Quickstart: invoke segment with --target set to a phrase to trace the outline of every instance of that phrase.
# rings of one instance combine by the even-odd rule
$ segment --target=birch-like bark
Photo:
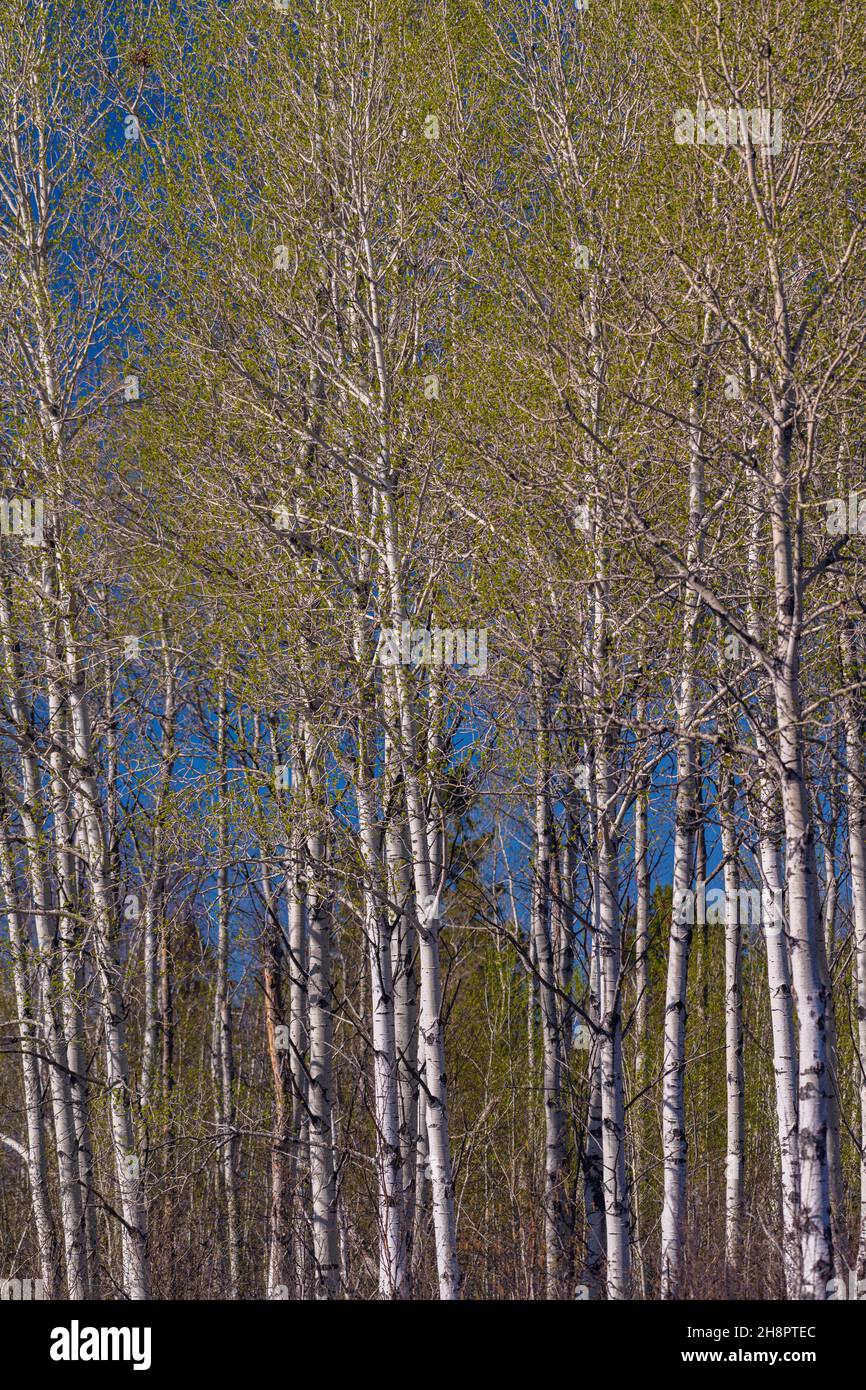
[[[405,667],[399,663],[393,667],[401,756],[411,848],[418,928],[421,983],[420,1029],[423,1047],[426,1129],[431,1177],[434,1225],[440,1298],[457,1299],[460,1288],[449,1133],[439,946],[441,923],[440,899],[442,883],[432,881],[426,807],[420,781],[416,724],[411,679]],[[407,615],[403,594],[402,568],[391,470],[387,455],[383,449],[381,487],[383,528],[392,625],[400,632]],[[371,279],[371,298],[376,302],[375,286]],[[374,309],[374,319],[378,323],[378,308]]]
[[[769,710],[760,692],[756,696],[759,711],[753,721],[756,745],[760,760],[753,801],[752,819],[757,833],[762,892],[762,920],[767,963],[781,1182],[783,1278],[788,1298],[797,1297],[800,1286],[800,1175],[798,1129],[798,1062],[786,914],[783,899],[781,798],[766,727]],[[761,591],[760,545],[763,511],[756,486],[752,500],[753,517],[748,546],[748,565],[750,584],[748,615],[750,637],[760,643],[762,631],[756,596]],[[746,439],[746,449],[755,449],[755,439]],[[754,385],[756,370],[753,363],[750,369]]]
[[[86,1298],[88,1289],[85,1241],[75,1121],[73,1111],[67,1047],[58,995],[57,935],[51,919],[51,898],[44,847],[45,837],[40,808],[40,785],[35,736],[24,695],[16,638],[13,629],[6,571],[0,575],[0,630],[9,709],[19,748],[23,794],[19,809],[25,848],[25,859],[37,939],[41,1030],[49,1061],[48,1074],[58,1172],[67,1292],[70,1301]]]
[[[219,1141],[220,1167],[225,1205],[229,1298],[238,1298],[240,1274],[240,1239],[236,1174],[236,1154],[237,1140],[234,1124],[234,1084],[233,1027],[229,973],[230,935],[230,909],[228,875],[228,794],[227,699],[225,673],[220,671],[217,683],[217,767],[217,873],[216,894],[217,916],[217,943],[213,1030],[214,1090],[216,1131]]]
[[[116,898],[110,878],[108,838],[102,821],[87,700],[74,633],[72,602],[59,562],[56,581],[64,645],[66,694],[69,709],[76,768],[75,799],[84,834],[93,906],[93,941],[99,988],[113,1149],[122,1216],[121,1239],[124,1287],[130,1301],[149,1299],[149,1272],[147,1256],[147,1225],[142,1178],[132,1117],[132,1102],[117,945]]]
[[[313,1224],[314,1293],[317,1299],[331,1299],[338,1295],[340,1274],[337,1220],[337,1197],[333,1141],[333,1026],[331,976],[331,925],[325,886],[325,836],[323,826],[322,771],[316,735],[307,721],[304,725],[304,785],[306,794],[307,854],[309,1037],[309,1137]]]
[[[601,1077],[603,1176],[607,1262],[607,1295],[609,1300],[629,1298],[630,1294],[630,1242],[629,1201],[626,1177],[626,1144],[622,1056],[621,998],[621,941],[618,905],[617,849],[615,838],[602,816],[599,850],[600,912],[599,944],[601,1020]]]
[[[575,960],[574,953],[574,889],[575,849],[572,835],[573,825],[566,807],[566,822],[561,844],[554,843],[551,854],[552,933],[555,979],[559,993],[557,999],[563,1063],[565,1067],[570,1051],[574,1019],[572,999]]]
[[[162,1140],[162,1171],[169,1176],[163,1207],[165,1227],[167,1231],[168,1261],[173,1269],[178,1236],[174,1220],[175,1195],[173,1181],[176,1159],[176,1139],[173,1106],[175,1079],[174,1052],[174,1011],[172,973],[173,967],[168,920],[163,919],[160,937],[159,985],[160,1048],[160,1084],[163,1109]]]
[[[84,1264],[89,1298],[99,1297],[99,1265],[97,1219],[89,1113],[86,1034],[82,1001],[85,996],[84,944],[78,919],[78,873],[73,852],[74,831],[70,790],[73,780],[68,760],[71,741],[67,708],[63,690],[62,646],[50,564],[42,567],[43,625],[48,682],[48,709],[52,735],[49,753],[50,782],[49,789],[54,825],[55,873],[57,885],[57,922],[63,982],[62,1005],[70,1080],[70,1092],[75,1126],[85,1232]]]
[[[416,1149],[415,1174],[415,1218],[413,1234],[413,1281],[417,1280],[422,1262],[423,1240],[429,1208],[425,1194],[432,1177],[426,1126],[426,1098],[423,1085],[419,1085],[418,1124],[418,1135]]]
[[[800,681],[800,637],[802,618],[802,587],[789,513],[791,435],[796,404],[793,383],[787,378],[779,392],[773,428],[773,482],[770,505],[776,609],[775,618],[777,642],[774,687],[783,812],[785,825],[788,904],[793,981],[796,992],[799,1029],[799,1110],[800,1210],[802,1297],[824,1300],[833,1271],[829,1172],[827,1158],[829,1098],[828,1094],[827,993],[820,966],[818,897],[814,833],[806,785]],[[787,317],[783,296],[777,296],[777,311]]]
[[[301,733],[296,723],[291,739],[291,808],[289,841],[287,855],[286,891],[288,902],[288,985],[291,1098],[291,1144],[290,1174],[294,1252],[293,1278],[296,1296],[301,1299],[309,1297],[312,1286],[312,1249],[311,1230],[307,1217],[313,1203],[308,1199],[310,1171],[309,1042],[308,940],[306,862],[306,791]]]
[[[545,1130],[545,1183],[544,1200],[547,1297],[555,1299],[566,1297],[570,1257],[570,1224],[567,1207],[568,1203],[564,1116],[562,1105],[562,1038],[551,937],[549,790],[550,761],[547,701],[540,659],[536,656],[533,660],[533,699],[535,722],[535,744],[534,871],[531,927],[538,970],[542,1033],[542,1078]]]
[[[409,833],[411,842],[418,931],[421,996],[420,1030],[423,1041],[424,1083],[426,1091],[426,1127],[432,1182],[434,1228],[440,1296],[444,1299],[459,1298],[460,1284],[450,1147],[439,949],[442,881],[434,881],[431,866],[427,814],[422,787],[412,679],[400,661],[392,669]],[[400,543],[395,475],[390,451],[391,384],[386,352],[386,331],[380,295],[381,271],[376,263],[367,216],[367,192],[360,175],[358,193],[362,202],[359,251],[367,281],[368,299],[366,321],[376,385],[375,412],[380,453],[377,462],[376,491],[379,503],[387,589],[387,608],[393,627],[400,633],[409,616],[404,591],[403,560]]]
[[[142,1059],[141,1094],[142,1106],[145,1111],[150,1103],[158,1071],[158,1046],[162,1023],[160,1015],[159,984],[160,939],[165,902],[164,827],[165,814],[175,763],[175,676],[165,626],[160,633],[163,664],[164,694],[156,793],[153,814],[150,864],[146,887],[143,917],[145,1003],[145,1022]]]
[[[740,888],[739,851],[735,828],[736,792],[733,776],[729,768],[724,766],[720,780],[720,813],[724,870],[725,912],[725,1051],[726,1073],[726,1264],[729,1277],[736,1278],[741,1266],[744,1212],[745,1092],[743,1048],[742,959],[742,926],[740,918]]]
[[[274,1116],[270,1147],[270,1215],[266,1273],[266,1292],[269,1299],[281,1298],[292,1284],[292,1222],[290,1070],[289,1048],[281,1045],[284,1027],[284,1002],[283,934],[279,916],[279,900],[269,859],[272,852],[271,845],[263,845],[262,888],[265,915],[263,937],[263,986],[265,1029],[274,1090]]]
[[[638,1163],[646,1145],[647,1126],[651,1119],[652,1103],[648,1088],[648,1059],[647,1055],[650,999],[649,942],[650,896],[649,827],[650,776],[642,772],[638,779],[634,807],[635,935],[635,1080],[636,1102],[631,1125],[632,1141],[632,1172],[633,1242],[636,1254],[638,1286],[642,1297],[646,1297],[647,1276],[642,1233],[643,1223],[642,1194],[637,1175]],[[642,730],[646,717],[646,702],[644,696],[638,696],[635,715],[638,731]]]
[[[826,999],[826,1041],[828,1061],[827,1084],[827,1156],[830,1203],[831,1229],[836,1277],[846,1278],[848,1267],[845,1252],[847,1244],[845,1187],[843,1171],[839,1084],[839,1056],[835,1001],[832,988],[832,970],[835,959],[836,921],[838,898],[835,840],[837,832],[838,814],[832,814],[832,802],[836,796],[831,785],[831,819],[827,824],[818,816],[818,837],[821,844],[824,869],[824,894],[819,916],[820,928],[817,933],[818,965]]]
[[[391,928],[392,977],[394,990],[395,1040],[398,1063],[399,1139],[403,1194],[403,1234],[409,1283],[406,1296],[411,1296],[411,1277],[413,1265],[416,1194],[416,1158],[419,1117],[417,980],[415,966],[416,939],[412,898],[411,869],[406,843],[405,818],[396,814],[388,816],[385,833],[385,848],[388,877],[388,897],[393,917]],[[386,760],[396,761],[392,744],[386,751]],[[398,798],[400,787],[392,782],[392,793]]]
[[[410,1278],[406,1243],[399,1113],[399,1090],[391,930],[392,920],[388,904],[388,878],[383,852],[384,846],[375,781],[376,748],[375,731],[378,724],[380,691],[366,605],[362,599],[369,591],[375,568],[375,552],[365,537],[376,516],[376,495],[373,491],[371,505],[357,478],[352,478],[353,506],[357,529],[363,538],[357,555],[358,577],[354,608],[352,637],[357,676],[356,760],[354,772],[363,874],[362,884],[363,922],[370,972],[374,1110],[378,1188],[379,1257],[379,1294],[385,1298],[407,1298]],[[389,695],[383,697],[387,711]]]
[[[666,985],[663,1095],[664,1197],[661,1226],[661,1297],[679,1298],[682,1285],[686,1206],[687,1143],[684,1088],[688,966],[692,940],[692,886],[694,859],[696,787],[694,656],[699,610],[699,600],[690,585],[684,595],[683,646],[677,704],[678,721],[676,819],[673,858],[673,904]],[[689,469],[689,532],[686,563],[693,573],[700,559],[700,529],[704,508],[704,482],[700,415],[703,384],[698,374],[693,381],[689,413],[690,464]],[[707,340],[709,316],[704,316],[704,344]]]
[[[596,814],[598,894],[597,938],[599,967],[600,1041],[603,1172],[607,1264],[607,1295],[609,1300],[627,1299],[630,1294],[630,1232],[622,1054],[621,989],[621,932],[618,873],[618,837],[614,825],[616,812],[611,740],[611,710],[608,704],[606,659],[609,586],[603,555],[599,546],[594,599],[592,664],[593,672],[594,771]]]
[[[649,777],[642,773],[638,782],[634,811],[634,846],[636,902],[635,917],[636,1059],[637,1090],[643,1090],[646,1076],[646,1049],[650,1003],[649,960],[650,874],[648,836],[649,808]],[[646,701],[641,697],[637,701],[636,720],[640,730],[646,717]]]
[[[267,835],[261,842],[261,887],[264,909],[262,940],[262,977],[265,1032],[274,1090],[274,1116],[270,1140],[270,1205],[265,1279],[266,1295],[269,1299],[287,1298],[292,1279],[291,1073],[290,1046],[285,1018],[285,939],[280,918],[280,888],[275,871],[276,852],[271,837]],[[253,757],[256,766],[260,766],[263,748],[261,716],[254,715]],[[275,720],[269,721],[270,750],[275,768],[282,763]],[[282,792],[274,771],[277,809],[284,810]]]
[[[584,1159],[584,1203],[587,1232],[586,1276],[588,1297],[592,1300],[600,1297],[603,1285],[606,1251],[606,1224],[604,1187],[601,1058],[601,1033],[597,1026],[592,1029],[588,1068],[589,1094]],[[588,1010],[593,1025],[600,1025],[600,967],[599,932],[597,928],[593,932],[590,959]],[[599,921],[598,873],[594,871],[594,923]]]
[[[800,1217],[803,1298],[824,1299],[833,1268],[828,1159],[828,1103],[827,1082],[828,1054],[826,1037],[827,1001],[819,963],[817,892],[813,837],[802,763],[801,716],[797,676],[793,666],[778,679],[776,696],[782,771],[782,797],[786,828],[788,897],[793,980],[796,991],[799,1028],[799,1105]]]
[[[587,1013],[591,1024],[587,1073],[588,1089],[587,1118],[582,1162],[586,1244],[585,1277],[588,1297],[592,1300],[602,1296],[606,1253],[606,1225],[603,1172],[603,1132],[601,1082],[600,883],[598,852],[600,820],[597,801],[598,794],[597,779],[589,771],[593,758],[591,733],[586,742],[587,775],[585,780],[588,797],[575,780],[574,794],[570,799],[573,823],[580,824],[582,800],[587,800],[586,818],[588,829],[585,836],[588,878],[591,895],[591,933],[586,942],[588,976]],[[593,633],[586,632],[582,665],[582,690],[586,702],[591,708],[594,697]]]
[[[845,688],[844,709],[848,814],[848,842],[851,876],[851,896],[853,913],[857,1032],[856,1079],[860,1110],[859,1209],[857,1265],[858,1291],[866,1285],[866,780],[862,728],[862,702],[857,696],[862,687],[862,678],[850,621],[845,620],[840,637],[843,678]]]
[[[85,1297],[92,1291],[88,1255],[88,1227],[82,1217],[92,1190],[89,1151],[80,1152],[85,1081],[78,1044],[80,1033],[74,1020],[78,994],[65,998],[74,974],[66,939],[58,943],[58,929],[48,922],[51,900],[42,840],[29,838],[37,831],[39,779],[32,733],[21,746],[22,776],[28,810],[20,812],[27,843],[28,867],[41,961],[44,1030],[51,1061],[50,1080],[59,1172],[68,1294],[71,1300]],[[30,338],[31,346],[22,355],[22,365],[37,399],[44,457],[62,490],[62,392],[55,350],[56,336],[48,256],[48,232],[57,185],[57,170],[66,166],[50,154],[48,105],[57,95],[53,73],[31,69],[27,86],[28,110],[23,109],[20,90],[13,95],[15,132],[7,146],[15,174],[11,183],[6,181],[8,211],[12,213],[15,251],[20,257],[30,316],[22,342]],[[26,728],[17,673],[12,678],[13,719],[21,732]],[[46,17],[41,8],[34,14],[35,55],[47,44]],[[41,615],[45,629],[56,623],[56,612],[49,609],[50,582],[41,594]],[[11,627],[4,588],[3,636],[8,670]],[[39,558],[43,581],[52,574],[54,558],[47,545]],[[58,1007],[54,953],[59,943],[62,1004]],[[25,121],[36,138],[27,144],[20,138]],[[70,1034],[64,1038],[68,1018],[74,1021]],[[92,1235],[92,1209],[85,1217]],[[74,163],[71,140],[67,148]],[[70,1053],[76,1064],[70,1072]]]
[[[290,849],[291,860],[288,881],[289,909],[289,1031],[291,1054],[292,1108],[291,1120],[292,1152],[291,1178],[293,1199],[293,1226],[295,1241],[294,1279],[298,1298],[307,1298],[311,1285],[312,1263],[312,1247],[306,1214],[311,1205],[304,1202],[310,1179],[310,1125],[308,1060],[309,1048],[308,930],[306,884],[304,876],[305,846],[303,836],[293,831],[293,843]]]
[[[149,1297],[146,1249],[146,1214],[132,1118],[128,1061],[117,955],[116,884],[112,881],[110,844],[94,769],[94,754],[89,712],[75,634],[75,605],[59,535],[54,534],[55,520],[45,517],[46,538],[43,551],[43,573],[48,579],[41,600],[50,606],[47,621],[59,620],[58,630],[62,643],[64,700],[69,712],[75,776],[74,796],[87,858],[93,910],[92,938],[100,995],[112,1142],[122,1218],[121,1239],[124,1289],[131,1300]],[[37,140],[36,169],[31,172],[38,197],[22,199],[18,208],[21,236],[26,248],[25,277],[30,296],[35,350],[27,359],[38,398],[46,457],[51,467],[51,483],[62,498],[66,484],[64,457],[64,394],[61,383],[47,233],[51,200],[56,190],[55,173],[51,168],[44,89],[36,79],[31,84]],[[97,291],[89,332],[96,333],[101,299]],[[80,1286],[87,1290],[86,1251],[79,1259]],[[23,168],[19,167],[20,188],[29,186]],[[69,1152],[78,1170],[77,1140]]]
[[[771,827],[765,825],[760,841],[759,850],[764,902],[764,931],[770,1004],[782,1197],[782,1246],[785,1287],[790,1298],[796,1297],[800,1284],[799,1217],[800,1203],[800,1171],[798,1133],[799,1113],[797,1081],[798,1075],[797,1041],[785,916],[782,904],[784,895],[780,845]],[[775,789],[767,794],[773,797]]]
[[[367,940],[370,970],[374,1085],[374,1107],[379,1195],[379,1294],[385,1298],[405,1298],[408,1290],[408,1269],[403,1228],[403,1185],[399,1136],[398,1079],[391,949],[381,834],[373,786],[374,747],[371,722],[375,709],[376,693],[373,684],[374,659],[364,629],[364,615],[356,612],[354,631],[355,656],[361,682],[357,728],[356,792],[364,873],[363,895],[365,936]]]
[[[768,382],[772,397],[772,433],[769,505],[772,548],[775,648],[772,671],[785,836],[790,941],[799,1030],[799,1117],[801,1297],[825,1300],[833,1271],[829,1168],[827,1159],[829,1105],[827,1027],[827,991],[820,964],[818,894],[814,828],[808,799],[800,677],[803,606],[802,538],[799,523],[792,522],[791,502],[797,488],[792,459],[795,424],[800,404],[796,383],[798,343],[791,325],[787,290],[776,239],[768,237],[765,244],[769,287],[773,301],[773,341],[775,372]]]
[[[57,1296],[57,1247],[49,1193],[39,1060],[40,1042],[37,1006],[31,986],[27,958],[26,942],[16,882],[15,865],[7,828],[7,810],[3,788],[0,780],[0,879],[2,883],[3,913],[7,921],[21,1055],[25,1115],[27,1134],[26,1159],[30,1195],[40,1272],[45,1298],[51,1300]]]

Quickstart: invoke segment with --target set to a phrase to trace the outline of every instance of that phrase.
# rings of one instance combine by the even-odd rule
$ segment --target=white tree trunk
[[[593,1029],[590,1045],[588,1073],[589,1093],[584,1160],[584,1201],[587,1235],[586,1275],[588,1296],[591,1300],[601,1296],[606,1253],[606,1226],[604,1182],[601,1056],[601,1033]],[[590,958],[589,1012],[593,1024],[600,1025],[600,933],[597,924],[593,934]],[[598,924],[600,915],[598,883],[598,874],[594,871],[594,922]]]
[[[304,1199],[310,1176],[310,1125],[308,1060],[309,1050],[309,981],[307,899],[304,874],[306,846],[302,823],[305,792],[302,780],[303,761],[298,747],[293,744],[292,777],[294,816],[302,825],[292,825],[287,882],[289,921],[289,1033],[292,1092],[291,1137],[291,1171],[295,1285],[298,1298],[306,1298],[309,1291],[312,1252],[306,1218],[307,1204]]]
[[[636,1071],[638,1091],[645,1085],[646,1061],[645,1053],[648,1027],[650,998],[649,977],[649,939],[650,879],[648,833],[649,799],[649,777],[643,774],[639,780],[634,811],[634,842],[636,901],[635,946],[636,1013],[635,1024],[637,1038],[636,1049],[637,1056]],[[636,719],[639,729],[645,719],[646,705],[643,698],[639,698],[636,711]]]
[[[48,760],[51,773],[49,788],[54,824],[54,842],[57,889],[57,923],[63,981],[62,1008],[67,1047],[71,1101],[75,1125],[82,1204],[84,1209],[85,1243],[84,1260],[89,1298],[99,1297],[97,1218],[90,1133],[87,1058],[83,1000],[85,995],[82,933],[74,920],[78,905],[78,876],[73,850],[74,832],[70,789],[72,782],[68,751],[71,741],[67,708],[63,692],[62,646],[58,627],[51,566],[47,562],[42,567],[43,627],[48,678],[48,703],[52,740]]]
[[[615,828],[616,812],[606,657],[609,585],[601,552],[597,564],[594,602],[592,655],[596,845],[598,896],[597,940],[599,968],[600,1036],[600,1070],[602,1125],[603,1177],[607,1263],[607,1296],[611,1301],[630,1297],[630,1231],[622,1057],[621,980],[621,927],[619,906],[618,841]]]
[[[304,784],[307,796],[307,861],[309,1034],[309,1137],[313,1222],[314,1293],[319,1300],[337,1297],[340,1275],[337,1220],[337,1197],[333,1141],[333,1032],[331,974],[331,926],[325,890],[325,841],[322,818],[320,755],[314,732],[304,724]]]
[[[225,676],[221,671],[217,684],[217,882],[216,893],[217,915],[217,945],[213,1027],[214,1092],[216,1129],[220,1146],[219,1155],[226,1215],[226,1234],[230,1299],[238,1298],[240,1273],[239,1222],[236,1182],[236,1136],[234,1124],[234,1094],[233,1034],[229,966],[230,940],[230,911],[228,877],[228,830],[227,707]]]
[[[782,835],[781,802],[777,776],[771,766],[771,751],[765,729],[768,713],[766,701],[757,695],[758,713],[754,723],[756,744],[760,759],[752,810],[758,841],[762,896],[762,919],[767,965],[781,1180],[783,1277],[788,1298],[798,1297],[800,1285],[800,1253],[799,1244],[800,1176],[798,1130],[798,1062],[790,963],[784,902],[781,848]],[[750,580],[749,633],[758,642],[762,635],[756,596],[760,591],[761,576],[759,548],[762,512],[757,486],[752,497],[753,521],[749,536],[748,563]],[[746,440],[746,448],[754,447],[754,441]]]
[[[410,1296],[413,1259],[416,1194],[416,1154],[418,1142],[419,1085],[418,1080],[418,1015],[415,961],[416,938],[410,867],[405,841],[405,823],[400,819],[389,819],[385,831],[389,905],[393,915],[391,933],[392,978],[395,1001],[395,1043],[398,1062],[399,1136],[401,1169],[403,1186],[403,1229],[408,1285],[406,1295]]]
[[[799,1029],[799,1080],[800,1238],[803,1298],[825,1300],[833,1271],[829,1173],[827,1157],[829,1105],[827,1027],[827,993],[820,966],[818,934],[820,930],[814,832],[806,786],[803,718],[800,695],[800,656],[802,625],[802,555],[790,513],[792,485],[792,446],[798,401],[794,383],[794,351],[786,291],[775,245],[767,242],[768,266],[774,301],[774,332],[778,376],[773,382],[772,473],[769,495],[775,607],[775,658],[773,677],[785,836],[790,940]]]
[[[101,819],[98,787],[95,776],[89,714],[76,650],[70,599],[61,580],[57,585],[65,646],[66,684],[76,762],[75,798],[84,833],[94,912],[93,931],[94,953],[99,983],[112,1140],[123,1223],[121,1235],[124,1286],[128,1299],[135,1301],[149,1298],[149,1274],[146,1249],[147,1228],[142,1179],[133,1126],[130,1083],[114,914],[115,904],[108,868],[108,844]]]
[[[393,670],[407,815],[412,852],[419,944],[421,999],[420,1033],[423,1047],[426,1128],[431,1174],[434,1225],[440,1298],[457,1299],[460,1288],[449,1133],[439,951],[441,883],[432,882],[427,814],[420,782],[416,726],[411,679],[405,667],[398,663]],[[388,458],[382,458],[383,480],[381,495],[392,624],[400,631],[406,615],[402,589],[401,560]]]
[[[544,1203],[547,1296],[551,1299],[565,1298],[570,1260],[570,1225],[567,1212],[568,1204],[564,1117],[562,1105],[562,1039],[551,936],[549,791],[548,782],[550,771],[547,707],[540,658],[533,660],[533,691],[534,695],[536,776],[534,824],[534,875],[531,914],[531,927],[537,965],[542,1029],[542,1087],[545,1130],[545,1180]]]
[[[860,1187],[857,1268],[858,1289],[866,1285],[866,794],[863,789],[866,770],[861,729],[863,707],[857,695],[863,686],[850,623],[846,621],[841,632],[842,666],[846,693],[844,703],[846,750],[848,814],[848,839],[851,874],[851,891],[854,933],[854,954],[857,1008],[857,1046],[856,1077],[860,1111],[860,1156],[859,1165]]]
[[[681,1292],[686,1206],[687,1144],[684,1095],[688,968],[692,939],[693,908],[692,889],[696,819],[696,751],[693,725],[695,709],[694,680],[694,652],[699,611],[698,597],[690,586],[684,596],[683,647],[677,706],[678,721],[676,819],[673,860],[673,905],[666,986],[663,1093],[664,1197],[661,1226],[661,1297],[678,1298]],[[693,574],[700,560],[700,530],[704,510],[703,449],[700,416],[701,379],[694,377],[688,418],[690,435],[688,569]],[[708,337],[709,317],[704,318],[704,345]]]
[[[736,1277],[740,1272],[743,1239],[745,1124],[744,1103],[745,1091],[743,1049],[742,955],[741,943],[739,851],[735,828],[736,793],[731,769],[724,769],[720,780],[722,845],[724,857],[725,923],[725,1029],[727,1154],[726,1159],[726,1262],[729,1276]]]
[[[810,819],[802,758],[801,716],[795,671],[789,667],[776,681],[777,714],[782,768],[782,797],[786,831],[788,896],[793,981],[796,992],[799,1027],[799,1106],[800,1216],[802,1276],[802,1297],[824,1300],[833,1271],[829,1173],[827,1158],[828,1126],[828,1097],[827,1000],[819,963],[817,889],[813,831]]]
[[[408,1269],[403,1231],[403,1184],[399,1135],[398,1076],[390,931],[382,848],[373,784],[374,747],[370,723],[375,711],[376,692],[371,683],[373,661],[364,630],[364,616],[356,612],[354,632],[355,656],[360,679],[366,685],[360,692],[360,708],[357,723],[356,791],[364,873],[363,895],[364,925],[370,967],[376,1149],[379,1195],[379,1293],[385,1298],[405,1298],[408,1290]]]
[[[29,978],[27,955],[16,886],[15,867],[7,830],[5,797],[0,783],[0,878],[3,896],[3,914],[7,920],[21,1054],[25,1113],[27,1133],[26,1162],[40,1272],[45,1298],[51,1300],[57,1296],[56,1264],[57,1251],[48,1185],[39,1060],[40,1044],[39,1031]]]
[[[42,1012],[41,1027],[49,1063],[49,1082],[60,1193],[60,1206],[68,1298],[74,1301],[87,1297],[88,1288],[83,1209],[67,1047],[59,1004],[56,935],[50,917],[50,893],[44,851],[44,835],[40,814],[40,783],[34,735],[23,694],[5,573],[0,578],[0,631],[2,635],[4,669],[8,684],[8,699],[19,748],[24,795],[19,810],[24,837],[27,869],[39,954],[38,970]]]

